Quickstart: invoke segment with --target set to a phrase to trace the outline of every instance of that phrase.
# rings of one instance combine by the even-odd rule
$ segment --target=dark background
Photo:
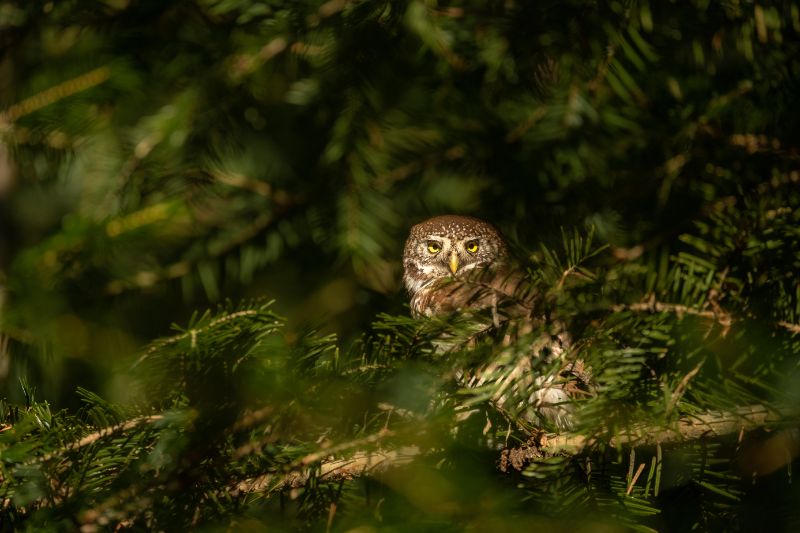
[[[402,247],[409,226],[433,214],[464,213],[492,220],[514,244],[523,260],[536,259],[538,245],[560,243],[562,230],[596,228],[598,238],[621,260],[678,253],[686,244],[678,237],[722,208],[757,196],[773,179],[797,180],[799,79],[798,8],[795,3],[637,2],[271,2],[194,0],[177,2],[81,1],[0,1],[0,281],[3,336],[0,393],[19,402],[23,378],[56,407],[78,407],[77,385],[114,400],[127,400],[130,364],[143,345],[215,302],[263,297],[276,299],[275,309],[288,317],[287,337],[311,328],[337,333],[345,344],[361,335],[381,310],[404,315],[406,299],[399,284]]]
[[[502,1],[270,1],[0,0],[0,439],[3,510],[0,527],[77,529],[112,523],[142,528],[353,527],[516,529],[586,519],[583,528],[797,530],[797,406],[800,315],[800,187],[800,8],[796,2]],[[580,403],[577,431],[595,446],[581,458],[547,457],[520,473],[497,472],[498,441],[521,446],[529,435],[505,420],[484,400],[485,421],[455,416],[469,397],[454,384],[452,363],[416,337],[431,323],[411,321],[400,282],[402,246],[411,224],[440,213],[467,213],[493,222],[509,239],[520,264],[551,290],[602,391]],[[371,434],[373,446],[428,446],[436,452],[391,475],[245,496],[228,490],[233,482],[298,470],[307,454],[357,454]],[[654,446],[626,449],[608,444],[617,431],[640,423],[663,429],[695,413],[753,405],[794,408],[766,429],[666,446],[662,463]],[[153,346],[144,365],[132,365],[150,343],[188,325],[202,332],[197,345],[188,333]],[[249,308],[251,312],[221,325],[196,314],[231,301],[217,316]],[[279,329],[272,315],[250,299],[269,299],[287,324]],[[242,428],[238,421],[266,407],[271,416]],[[573,259],[604,246],[581,273]],[[648,466],[638,484],[629,479],[634,463]],[[659,298],[663,310],[625,308]],[[499,356],[503,346],[486,342],[480,355]],[[98,437],[95,431],[125,423],[125,431]],[[388,414],[384,404],[400,405],[411,415]],[[89,434],[97,441],[74,449]],[[136,421],[154,413],[160,422]]]

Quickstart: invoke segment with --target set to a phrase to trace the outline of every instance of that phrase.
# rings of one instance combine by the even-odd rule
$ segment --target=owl
[[[468,309],[482,309],[491,308],[496,315],[499,309],[516,316],[525,315],[530,309],[532,300],[531,295],[523,285],[524,277],[510,268],[508,248],[501,234],[490,224],[479,219],[467,216],[445,215],[431,218],[412,227],[405,245],[403,260],[404,272],[403,280],[410,297],[410,306],[414,316],[428,316]]]
[[[546,322],[539,309],[542,298],[531,286],[523,272],[513,267],[505,240],[494,226],[482,220],[467,216],[445,215],[431,218],[412,227],[405,245],[403,260],[404,272],[403,281],[409,295],[412,314],[416,316],[431,316],[462,312],[485,311],[492,316],[485,330],[497,329],[501,324],[512,326],[517,335],[525,335]],[[528,413],[527,419],[544,418],[560,429],[568,429],[572,423],[571,392],[579,389],[574,382],[587,380],[583,365],[579,360],[566,361],[565,355],[569,345],[568,334],[558,327],[532,341],[522,355],[510,346],[513,342],[507,334],[502,342],[506,344],[495,360],[474,371],[457,372],[464,386],[475,388],[495,382],[497,389],[493,402],[499,407]],[[537,376],[535,368],[556,368],[549,373]]]

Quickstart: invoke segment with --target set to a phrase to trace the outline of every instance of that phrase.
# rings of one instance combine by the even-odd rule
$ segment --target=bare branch
[[[788,330],[789,331],[794,335],[795,334],[800,334],[800,324],[795,324],[784,321],[777,322],[779,323],[777,324],[781,327]]]

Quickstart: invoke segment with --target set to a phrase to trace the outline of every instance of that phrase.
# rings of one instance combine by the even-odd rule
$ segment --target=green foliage
[[[800,175],[797,170],[800,8],[796,3],[622,2],[256,2],[241,0],[54,2],[0,0],[0,429],[1,522],[5,529],[137,528],[496,529],[551,527],[554,519],[589,528],[668,530],[797,527],[796,484],[800,333]],[[510,239],[549,320],[532,328],[487,328],[487,318],[465,315],[418,320],[409,317],[398,285],[402,242],[411,223],[444,212],[470,213],[495,222]],[[528,455],[521,471],[497,469],[513,450],[535,449],[539,431],[555,429],[512,402],[496,402],[501,392],[519,401],[530,397],[532,384],[513,369],[557,324],[570,332],[571,351],[593,371],[592,391],[576,399],[570,441],[585,444]],[[751,431],[666,439],[709,414],[730,416]],[[384,470],[330,472],[337,460],[357,464],[370,454],[392,454]],[[483,368],[486,380],[478,389],[464,386],[465,373]],[[755,424],[740,413],[754,405],[771,414]],[[558,368],[536,363],[530,372],[555,378]],[[638,427],[651,438],[624,439]]]

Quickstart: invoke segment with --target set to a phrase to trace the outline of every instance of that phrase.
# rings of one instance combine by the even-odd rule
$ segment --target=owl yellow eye
[[[428,241],[427,246],[428,251],[432,254],[436,254],[440,252],[441,250],[441,245],[439,242],[435,241]]]
[[[474,240],[470,241],[468,241],[465,245],[466,250],[470,253],[474,254],[478,251],[479,247],[478,241]]]

